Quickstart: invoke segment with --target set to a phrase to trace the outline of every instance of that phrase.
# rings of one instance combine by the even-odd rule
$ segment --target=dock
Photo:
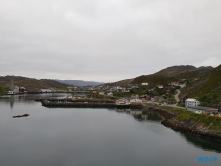
[[[94,100],[86,99],[88,100],[82,99],[78,100],[74,100],[68,99],[70,100],[60,99],[53,99],[51,100],[41,100],[42,106],[49,107],[66,107],[83,108],[143,108],[143,105],[117,105],[114,100]]]

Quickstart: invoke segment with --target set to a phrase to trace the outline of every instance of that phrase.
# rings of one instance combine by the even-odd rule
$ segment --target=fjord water
[[[41,102],[35,102],[34,99],[41,97],[66,97],[68,94],[44,94],[40,95],[26,95],[3,97],[0,101],[0,165],[5,166],[94,166],[121,166],[125,165],[130,166],[166,166],[177,165],[181,166],[192,165],[204,165],[209,163],[200,163],[197,156],[213,156],[217,157],[217,161],[208,164],[211,165],[221,165],[221,144],[217,142],[190,135],[180,133],[167,128],[160,124],[161,118],[156,112],[148,111],[148,116],[147,120],[141,120],[128,113],[113,109],[71,108],[48,108],[41,106]],[[20,115],[29,113],[30,117],[14,118],[12,116]]]

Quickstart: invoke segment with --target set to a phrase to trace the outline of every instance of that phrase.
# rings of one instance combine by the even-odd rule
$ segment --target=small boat
[[[31,116],[28,114],[25,114],[21,115],[13,116],[13,118],[17,118]]]

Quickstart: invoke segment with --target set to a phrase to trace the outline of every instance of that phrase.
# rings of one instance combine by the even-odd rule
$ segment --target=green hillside
[[[196,70],[197,68],[193,66],[189,65],[181,65],[179,66],[174,66],[168,67],[159,71],[159,72],[154,73],[154,75],[158,75],[171,76],[176,76],[176,75],[181,73],[184,72]]]
[[[134,78],[135,79],[131,82],[134,84],[140,84],[143,82],[148,82],[148,87],[151,88],[152,88],[159,84],[164,85],[166,85],[171,82],[175,81],[179,81],[183,79],[189,80],[193,80],[197,78],[199,78],[205,75],[214,68],[210,67],[203,67],[197,68],[192,66],[186,65],[188,66],[175,66],[169,67],[158,72],[154,74],[149,75],[145,75]]]
[[[155,85],[166,85],[170,82],[175,80],[175,78],[173,77],[169,77],[162,75],[157,75],[154,74],[150,75],[146,75],[145,77],[145,75],[137,77],[132,81],[132,84],[140,84],[146,82],[148,83],[148,88],[152,88],[157,86]]]
[[[206,74],[197,80],[194,81],[189,85],[185,88],[184,88],[182,92],[183,94],[187,94],[188,96],[189,97],[198,99],[201,103],[202,106],[210,106],[210,107],[215,104],[217,104],[221,102],[221,65],[219,65],[219,66],[211,70]]]
[[[67,85],[62,83],[60,83],[54,80],[46,79],[40,79],[40,80],[32,78],[28,78],[19,76],[1,76],[0,79],[0,94],[4,94],[8,92],[10,89],[11,80],[13,79],[14,81],[14,85],[16,86],[28,88],[43,89],[51,88],[59,90],[67,90]]]
[[[175,76],[175,78],[179,80],[182,79],[191,80],[195,80],[193,79],[199,78],[203,76],[213,69],[212,67],[201,67],[193,70],[177,73]]]
[[[144,82],[148,82],[149,86],[147,87],[152,88],[159,84],[165,85],[170,82],[173,81],[180,81],[181,79],[192,80],[196,78],[199,78],[203,76],[211,70],[214,68],[210,67],[201,67],[197,68],[193,66],[187,65],[182,65],[178,66],[174,66],[163,69],[156,73],[155,74],[138,76],[138,77],[131,79],[127,79],[111,83],[107,83],[104,85],[113,86],[126,86],[129,84],[139,84],[139,85]]]
[[[4,86],[0,86],[0,94],[7,94],[10,89],[8,88],[10,87]]]

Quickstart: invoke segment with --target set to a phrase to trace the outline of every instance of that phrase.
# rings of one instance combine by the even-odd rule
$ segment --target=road
[[[184,107],[180,107],[175,104],[164,104],[156,102],[151,101],[147,101],[145,102],[144,103],[144,104],[148,104],[149,103],[163,106],[166,106],[178,108],[185,109]]]
[[[174,96],[176,100],[177,103],[180,101],[179,96],[181,92],[178,88],[177,91],[177,92]]]
[[[180,101],[179,96],[181,92],[178,88],[177,91],[177,92],[174,96],[175,99],[177,103]],[[186,82],[181,88],[181,89],[185,87],[186,86]]]

